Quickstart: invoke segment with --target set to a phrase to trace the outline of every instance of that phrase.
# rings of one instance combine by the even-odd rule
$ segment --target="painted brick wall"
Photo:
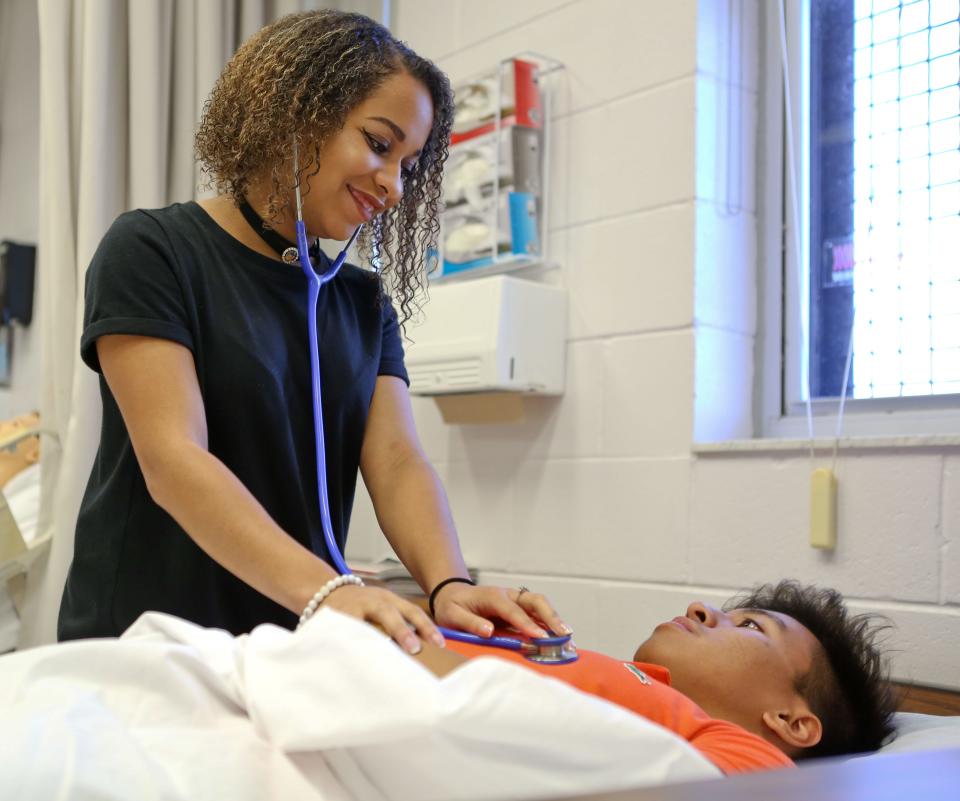
[[[841,458],[840,547],[830,556],[809,548],[806,539],[810,460],[802,451],[755,455],[697,454],[693,442],[751,436],[757,296],[755,157],[758,93],[758,3],[744,0],[732,25],[715,0],[656,2],[621,0],[545,0],[478,2],[463,0],[394,0],[394,30],[421,53],[437,61],[455,82],[522,50],[541,52],[566,64],[566,84],[554,108],[552,255],[561,267],[542,279],[564,285],[571,295],[565,395],[533,404],[526,423],[508,426],[446,426],[431,400],[415,399],[416,420],[426,449],[446,485],[466,557],[490,581],[529,585],[549,594],[583,645],[628,657],[653,625],[681,612],[694,597],[718,603],[741,587],[787,576],[834,586],[846,593],[857,611],[883,612],[895,620],[896,676],[960,688],[960,454],[929,449],[862,451]],[[349,554],[370,559],[388,554],[365,496],[355,510]]]

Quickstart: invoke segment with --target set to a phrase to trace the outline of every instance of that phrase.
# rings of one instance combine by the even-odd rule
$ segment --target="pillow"
[[[877,753],[899,753],[915,751],[934,750],[949,748],[960,748],[960,716],[944,716],[905,712],[897,712],[895,718],[897,736]]]

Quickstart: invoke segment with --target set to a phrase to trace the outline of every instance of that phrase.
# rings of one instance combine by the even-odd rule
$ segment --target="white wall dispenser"
[[[507,422],[522,419],[522,397],[530,395],[561,395],[564,387],[567,310],[566,289],[501,274],[468,281],[432,284],[423,322],[409,331],[413,342],[407,346],[406,364],[410,379],[411,394],[435,397],[447,422]]]

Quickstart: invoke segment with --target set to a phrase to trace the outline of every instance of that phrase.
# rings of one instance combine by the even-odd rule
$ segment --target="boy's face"
[[[647,640],[640,645],[634,657],[636,661],[658,664],[670,669],[672,686],[690,698],[713,717],[732,721],[753,732],[762,731],[761,716],[796,695],[796,680],[810,669],[815,651],[820,645],[809,630],[788,615],[760,610],[738,609],[727,612],[696,602],[688,607],[686,615],[658,625]]]

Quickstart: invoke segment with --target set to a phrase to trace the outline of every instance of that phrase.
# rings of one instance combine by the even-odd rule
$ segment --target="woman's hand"
[[[545,596],[522,588],[517,589],[486,586],[478,586],[458,582],[445,585],[433,600],[437,624],[487,637],[491,636],[494,630],[491,618],[500,619],[529,638],[543,638],[551,635],[544,627],[556,634],[569,634],[573,631],[562,621]]]
[[[442,647],[444,639],[426,612],[416,605],[385,589],[367,586],[345,585],[335,590],[323,601],[321,608],[328,607],[377,626],[409,653],[416,654],[421,650],[420,638]]]

